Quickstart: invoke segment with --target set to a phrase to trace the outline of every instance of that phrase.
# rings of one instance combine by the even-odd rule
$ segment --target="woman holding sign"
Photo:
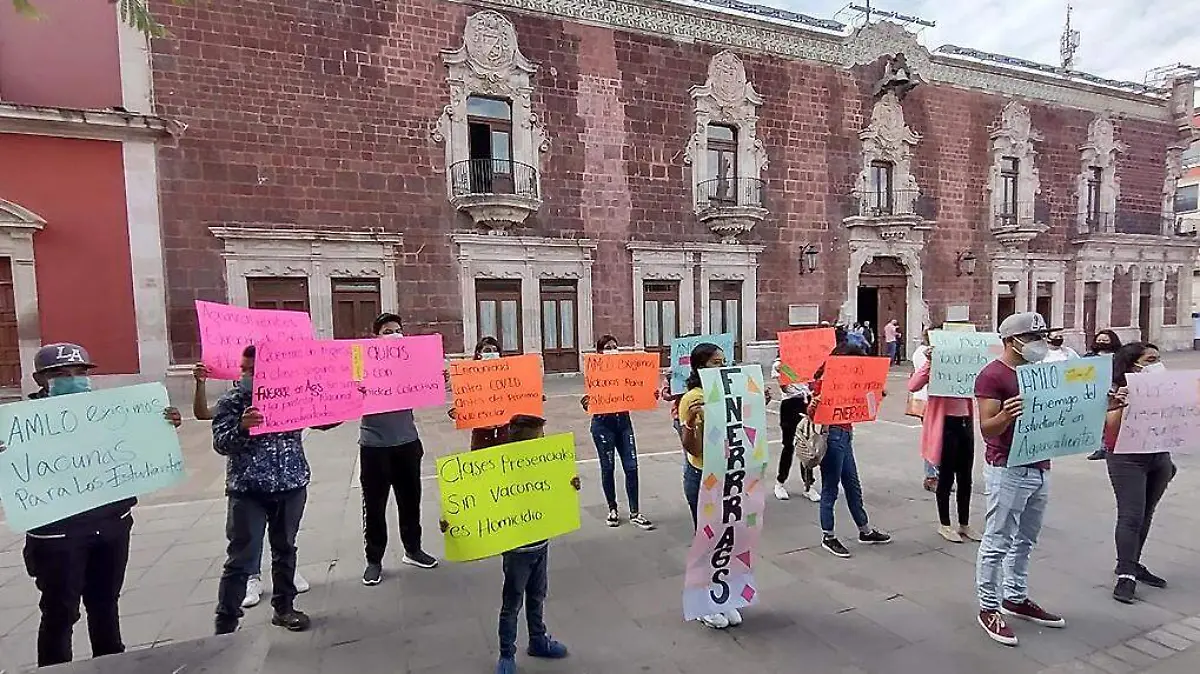
[[[1107,467],[1117,504],[1117,519],[1115,533],[1117,559],[1116,572],[1117,578],[1112,597],[1121,603],[1131,604],[1135,601],[1137,581],[1155,588],[1165,588],[1168,582],[1149,571],[1140,561],[1156,507],[1177,471],[1169,452],[1133,453],[1114,453],[1124,416],[1127,374],[1160,372],[1165,369],[1156,346],[1146,343],[1134,342],[1124,346],[1116,353],[1113,366],[1113,388],[1109,395],[1109,410],[1106,418],[1103,444],[1107,454]]]

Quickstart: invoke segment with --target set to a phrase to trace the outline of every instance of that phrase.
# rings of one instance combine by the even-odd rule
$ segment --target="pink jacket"
[[[972,401],[965,399],[929,395],[924,412],[920,445],[923,458],[935,466],[940,465],[945,416],[960,416],[973,417]],[[908,388],[911,393],[915,393],[923,389],[928,385],[930,373],[930,362],[926,363],[916,370],[910,378]]]

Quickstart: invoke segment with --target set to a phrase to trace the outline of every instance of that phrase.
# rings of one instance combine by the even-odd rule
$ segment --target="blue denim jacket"
[[[227,458],[227,493],[276,493],[306,487],[310,481],[310,470],[304,455],[300,430],[251,436],[240,424],[242,413],[252,405],[252,395],[238,386],[220,396],[212,422],[214,450]]]

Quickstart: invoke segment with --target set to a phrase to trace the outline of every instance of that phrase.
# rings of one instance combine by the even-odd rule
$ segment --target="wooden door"
[[[476,312],[479,337],[491,336],[500,341],[502,355],[518,355],[523,353],[521,291],[521,280],[476,280]]]
[[[907,272],[898,259],[891,257],[879,257],[864,266],[860,273],[860,288],[876,288],[877,302],[877,311],[874,320],[860,312],[860,321],[870,321],[870,328],[875,340],[876,353],[882,352],[883,324],[893,319],[897,320],[901,332],[907,337],[909,331],[907,323]]]
[[[248,292],[248,304],[250,308],[283,310],[309,312],[309,297],[306,277],[251,277],[246,279]]]
[[[678,315],[680,284],[676,281],[644,281],[643,288],[644,346],[647,352],[655,352],[660,354],[660,367],[669,367],[671,343],[678,333],[679,323]]]
[[[718,334],[729,333],[733,335],[734,341],[734,354],[727,354],[727,358],[731,358],[736,362],[740,362],[742,358],[742,336],[740,332],[742,317],[741,297],[742,281],[710,281],[709,308],[709,318],[710,334]]]
[[[14,287],[11,258],[0,256],[0,387],[19,387],[21,383],[21,369]]]
[[[872,323],[871,328],[875,335],[877,354],[886,355],[886,348],[883,325],[893,319],[897,320],[899,329],[902,335],[901,339],[907,339],[906,306],[906,287],[889,286],[878,289],[879,305],[877,322]]]
[[[331,285],[334,339],[345,339],[372,336],[372,323],[381,311],[379,279],[332,279]]]
[[[1097,322],[1097,306],[1099,290],[1099,282],[1088,282],[1084,284],[1083,309],[1083,326],[1085,343],[1090,345],[1098,329]]]
[[[576,282],[572,280],[545,280],[541,282],[540,293],[542,337],[542,352],[545,371],[549,373],[574,372],[579,371],[579,354],[577,324],[577,289]]]

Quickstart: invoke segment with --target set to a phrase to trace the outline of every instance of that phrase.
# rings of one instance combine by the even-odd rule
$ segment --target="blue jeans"
[[[530,551],[509,551],[502,554],[504,578],[502,596],[502,606],[499,616],[499,636],[500,658],[512,658],[516,655],[517,620],[523,603],[525,604],[526,616],[530,641],[545,637],[547,632],[543,618],[544,603],[548,590],[548,542],[540,548]]]
[[[976,584],[981,610],[999,610],[1001,601],[1000,592],[1001,573],[1003,573],[1003,599],[1019,603],[1027,598],[1028,571],[1030,554],[1039,536],[1049,496],[1049,472],[1033,467],[999,467],[988,465],[984,470],[987,504],[986,527],[978,550]]]
[[[868,517],[863,504],[862,490],[852,446],[852,431],[830,426],[827,433],[827,451],[820,465],[822,481],[820,508],[820,520],[822,531],[827,534],[834,533],[834,508],[839,492],[839,482],[845,490],[847,505],[855,523],[861,529],[868,525]]]
[[[683,487],[685,498],[688,504],[690,511],[694,530],[697,524],[697,511],[698,497],[702,475],[702,471],[692,466],[685,458],[683,474]]]
[[[601,471],[601,484],[609,510],[616,510],[617,506],[615,483],[615,455],[619,455],[625,480],[625,487],[631,514],[639,512],[637,459],[633,425],[628,413],[593,415],[591,425],[591,432],[597,450]]]

